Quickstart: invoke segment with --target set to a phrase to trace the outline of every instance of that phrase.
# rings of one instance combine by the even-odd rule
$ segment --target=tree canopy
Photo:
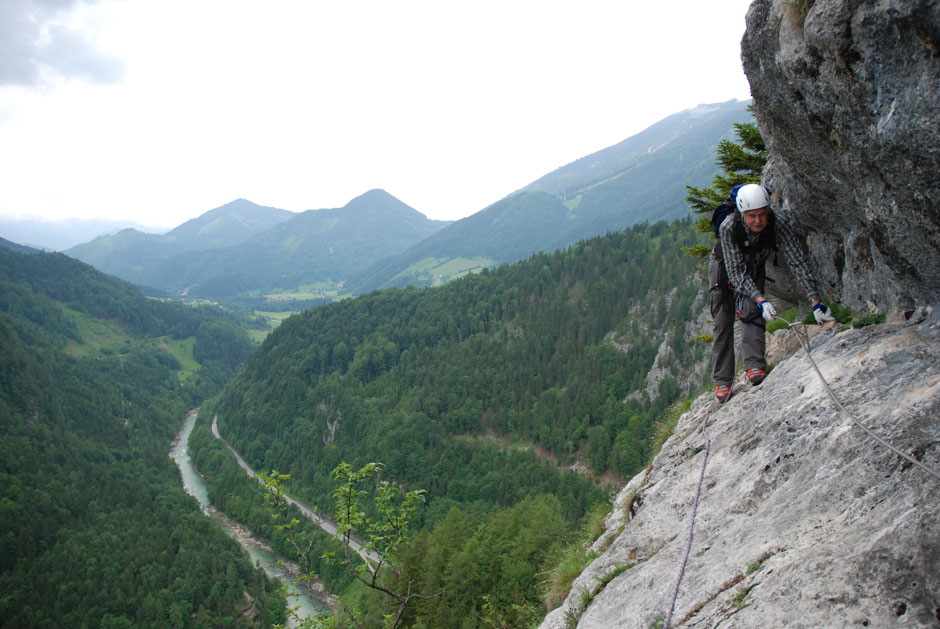
[[[540,586],[537,577],[564,530],[575,531],[591,507],[607,501],[610,489],[601,478],[622,482],[648,463],[655,424],[689,386],[688,370],[705,359],[702,344],[691,342],[687,328],[701,291],[692,262],[679,248],[703,242],[687,221],[646,224],[579,243],[567,250],[537,254],[522,262],[464,277],[437,288],[384,290],[305,311],[288,319],[272,332],[212,407],[224,435],[255,469],[290,474],[289,493],[311,505],[330,505],[333,486],[328,473],[343,461],[356,468],[376,460],[384,463],[381,479],[405,489],[426,489],[427,507],[414,515],[415,539],[402,568],[423,584],[420,593],[459,592],[459,605],[430,600],[415,603],[405,615],[417,626],[477,626],[485,616],[528,618],[540,610]],[[213,499],[232,515],[269,527],[247,480],[205,431],[194,431],[192,442],[199,469],[221,486]],[[316,570],[337,592],[352,586],[323,563]],[[659,354],[666,356],[657,386],[648,390],[647,374]],[[493,564],[490,549],[506,547],[508,559]],[[360,592],[358,605],[384,605]],[[691,378],[695,391],[704,383],[705,369]]]
[[[246,558],[233,540],[201,513],[195,501],[183,492],[177,471],[167,454],[172,440],[193,400],[213,393],[219,385],[198,375],[181,382],[181,361],[167,348],[174,335],[186,337],[224,321],[221,312],[144,299],[136,289],[60,254],[20,254],[0,248],[0,487],[0,627],[122,627],[269,626],[284,619],[284,603],[275,585]],[[205,339],[201,351],[209,358],[219,354],[212,339]]]

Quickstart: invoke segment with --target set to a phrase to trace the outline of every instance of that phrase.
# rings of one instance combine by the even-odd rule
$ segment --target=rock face
[[[600,556],[577,578],[565,603],[546,617],[542,628],[653,628],[667,613],[683,555],[706,446],[702,428],[706,421],[709,449],[691,549],[670,626],[721,628],[883,626],[940,627],[940,481],[877,443],[838,408],[801,348],[796,354],[781,360],[759,388],[738,382],[734,398],[720,407],[711,395],[702,396],[680,420],[676,429],[648,470],[638,476],[619,494],[605,532],[592,547]],[[858,420],[896,448],[936,470],[940,470],[940,313],[928,308],[919,310],[912,319],[854,330],[824,329],[811,341],[812,357],[837,397]]]
[[[591,547],[599,555],[576,580],[566,601],[544,619],[543,629],[663,626],[687,543],[697,485],[703,480],[690,551],[670,627],[940,627],[940,454],[940,309],[940,208],[940,0],[755,0],[748,13],[742,55],[755,103],[756,119],[771,155],[764,176],[780,206],[804,232],[826,294],[853,309],[905,314],[889,317],[890,323],[855,330],[825,329],[811,340],[812,356],[838,399],[862,425],[933,471],[920,469],[872,438],[832,398],[790,330],[778,332],[769,347],[790,356],[769,359],[778,364],[759,388],[738,381],[735,396],[722,408],[710,394],[701,397],[685,415],[649,469],[637,477],[618,495],[604,534]],[[770,264],[773,293],[787,301],[805,301]]]
[[[805,0],[755,0],[748,13],[742,56],[755,104],[755,117],[771,155],[764,181],[780,196],[780,203],[807,235],[810,251],[818,265],[823,289],[832,297],[856,310],[907,311],[918,305],[937,302],[940,297],[940,43],[940,0]]]

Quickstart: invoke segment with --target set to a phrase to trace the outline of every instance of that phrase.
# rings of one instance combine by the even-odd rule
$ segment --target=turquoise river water
[[[240,529],[236,531],[220,518],[213,517],[208,508],[209,503],[207,486],[195,469],[189,454],[188,441],[199,413],[193,412],[186,416],[184,425],[170,451],[170,455],[180,469],[184,490],[197,499],[204,513],[215,520],[235,539],[249,555],[253,563],[260,565],[269,576],[277,579],[289,587],[288,604],[292,607],[299,607],[298,614],[303,619],[326,606],[322,602],[298,590],[294,585],[294,578],[278,562],[278,557],[261,547],[257,541]]]

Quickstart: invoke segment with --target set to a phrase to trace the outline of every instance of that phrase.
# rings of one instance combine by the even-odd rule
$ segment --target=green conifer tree
[[[712,232],[711,213],[728,195],[732,187],[746,183],[759,183],[763,169],[767,159],[767,149],[756,123],[734,123],[738,143],[724,138],[719,142],[716,152],[716,164],[723,170],[713,178],[711,186],[705,187],[686,186],[688,193],[686,199],[692,211],[700,216],[694,227],[697,232],[706,233]],[[709,255],[711,248],[700,245],[684,249],[691,255],[702,257]],[[753,113],[753,104],[748,109]]]

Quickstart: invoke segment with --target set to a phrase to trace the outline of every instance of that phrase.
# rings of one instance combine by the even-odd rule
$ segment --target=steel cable
[[[848,416],[853,423],[860,428],[871,438],[891,451],[940,481],[940,472],[906,454],[890,444],[876,434],[867,427],[846,408],[837,397],[821,372],[812,355],[809,347],[808,334],[802,322],[791,322],[779,316],[796,335],[820,380],[839,409]],[[710,448],[710,440],[706,431],[708,415],[703,420],[702,431],[705,442],[705,449],[700,474],[697,485],[689,527],[685,551],[680,566],[673,591],[671,603],[663,625],[664,629],[669,628],[676,604],[681,583],[690,553],[693,538],[695,521]],[[803,325],[803,329],[798,328]]]
[[[821,372],[811,354],[808,341],[808,334],[805,328],[805,324],[801,322],[791,322],[782,317],[778,317],[783,321],[793,330],[805,351],[820,380],[839,409],[849,417],[851,421],[875,441],[922,470],[940,480],[940,472],[908,455],[890,444],[869,429],[844,406],[835,394]],[[803,326],[802,331],[797,328]]]

